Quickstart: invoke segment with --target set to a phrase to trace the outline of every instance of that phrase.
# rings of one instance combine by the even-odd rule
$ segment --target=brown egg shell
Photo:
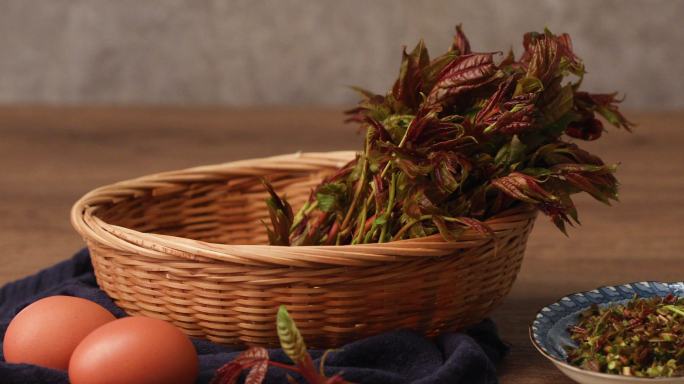
[[[37,301],[27,306],[14,317],[8,326],[3,343],[3,352],[6,361],[10,363],[27,363],[62,370],[67,370],[71,355],[79,343],[91,332],[101,326],[116,319],[109,311],[94,302],[81,298],[69,296],[51,296]]]
[[[139,384],[179,384],[194,383],[198,374],[198,358],[194,347],[187,336],[174,326],[167,322],[161,320],[143,317],[126,317],[104,325],[87,336],[73,353],[69,367],[69,379],[74,384],[112,384],[116,383]]]

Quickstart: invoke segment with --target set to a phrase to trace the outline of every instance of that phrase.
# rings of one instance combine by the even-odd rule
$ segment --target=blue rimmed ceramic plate
[[[666,378],[639,378],[592,372],[571,365],[566,362],[567,355],[564,346],[575,346],[567,330],[569,326],[576,324],[579,313],[593,304],[604,306],[629,301],[635,294],[641,297],[666,296],[670,294],[677,296],[684,297],[684,282],[671,283],[655,282],[639,282],[616,286],[606,286],[587,292],[577,293],[564,297],[555,303],[541,309],[530,327],[530,337],[534,346],[566,375],[575,381],[582,384],[635,383],[684,384],[684,377]]]

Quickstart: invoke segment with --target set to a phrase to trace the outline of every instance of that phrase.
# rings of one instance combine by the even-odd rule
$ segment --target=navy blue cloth
[[[443,383],[486,384],[497,382],[495,364],[502,359],[508,348],[499,338],[494,325],[489,319],[461,333],[448,333],[434,339],[428,339],[409,331],[396,331],[386,333],[351,343],[330,354],[326,360],[326,374],[341,372],[346,380],[357,383],[382,384],[439,384]],[[57,264],[34,275],[8,284],[0,289],[0,334],[3,338],[9,322],[22,308],[41,298],[54,295],[68,295],[82,297],[102,305],[118,317],[126,316],[97,286],[87,250],[82,250],[72,258]],[[29,383],[68,383],[67,372],[25,364],[7,364],[0,355],[0,384]],[[240,353],[236,349],[215,344],[205,340],[193,339],[200,361],[200,373],[197,383],[208,383],[217,368],[230,361]],[[265,383],[286,383],[285,372],[280,369],[271,367]],[[287,363],[291,363],[279,349],[269,351],[272,360]],[[323,351],[311,351],[312,358],[319,359]]]

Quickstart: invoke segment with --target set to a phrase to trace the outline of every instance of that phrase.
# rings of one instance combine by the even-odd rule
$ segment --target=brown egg
[[[194,347],[187,336],[174,326],[162,320],[143,317],[126,317],[106,324],[89,334],[74,351],[69,366],[69,378],[72,384],[103,384],[107,383],[148,384],[177,384],[194,383],[198,373],[198,358]]]
[[[8,326],[3,344],[3,350],[6,361],[12,363],[28,363],[63,370],[67,370],[72,353],[79,343],[92,331],[104,324],[112,321],[116,318],[107,310],[94,302],[82,298],[67,296],[52,296],[37,301],[26,307],[15,316]]]

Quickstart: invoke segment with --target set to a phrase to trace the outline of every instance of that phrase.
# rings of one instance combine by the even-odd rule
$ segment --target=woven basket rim
[[[80,198],[71,209],[71,222],[76,231],[85,239],[94,240],[114,248],[126,250],[155,258],[170,255],[197,261],[209,259],[246,265],[278,265],[308,267],[324,265],[349,266],[359,266],[410,259],[420,257],[437,257],[447,255],[460,248],[472,248],[492,239],[471,229],[466,230],[456,242],[445,241],[439,234],[424,237],[380,243],[351,245],[283,246],[243,244],[222,244],[169,235],[143,232],[107,223],[93,214],[101,204],[116,204],[116,201],[143,195],[148,190],[154,190],[155,195],[174,194],[182,183],[223,180],[226,175],[252,175],[279,170],[315,171],[325,167],[341,167],[356,156],[356,151],[334,151],[330,152],[297,152],[289,154],[193,167],[147,175],[110,184],[92,190]],[[485,220],[486,224],[493,228],[496,236],[525,224],[538,213],[531,205],[521,204]]]

